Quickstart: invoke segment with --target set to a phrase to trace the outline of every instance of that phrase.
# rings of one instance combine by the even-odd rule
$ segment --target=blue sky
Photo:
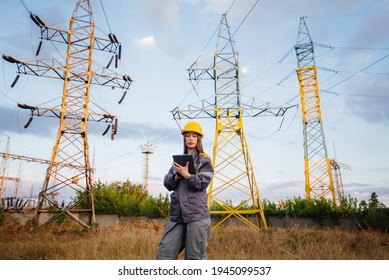
[[[299,88],[295,70],[297,63],[294,50],[300,17],[305,16],[312,39],[316,44],[315,54],[322,105],[323,123],[329,156],[350,168],[341,170],[345,193],[360,200],[369,198],[371,192],[376,192],[380,200],[389,206],[389,79],[389,37],[386,32],[389,21],[389,1],[336,0],[322,1],[268,1],[240,0],[179,0],[102,1],[108,22],[99,1],[91,1],[96,25],[107,34],[111,30],[123,44],[122,60],[118,71],[130,75],[135,81],[122,104],[118,105],[122,92],[105,88],[92,88],[93,99],[108,112],[118,116],[119,128],[117,138],[112,142],[109,136],[101,136],[104,126],[90,124],[89,141],[95,164],[96,178],[103,181],[126,180],[142,183],[143,157],[140,146],[148,142],[156,147],[150,158],[150,192],[155,195],[166,192],[162,184],[163,178],[171,163],[171,154],[182,153],[182,142],[179,129],[170,112],[176,107],[192,104],[213,95],[213,82],[201,81],[198,87],[198,96],[194,93],[186,70],[196,60],[199,66],[209,67],[216,45],[216,36],[212,36],[220,23],[222,13],[228,11],[227,18],[232,31],[237,31],[234,37],[240,60],[242,94],[279,105],[298,105]],[[244,124],[251,157],[254,164],[261,197],[274,201],[304,195],[303,137],[300,106],[288,111],[284,118],[261,117],[245,119]],[[17,103],[47,106],[59,104],[62,91],[62,81],[30,76],[21,76],[15,87],[9,88],[16,75],[16,66],[2,60],[0,68],[0,149],[4,151],[8,136],[11,140],[11,153],[39,158],[50,158],[58,127],[57,119],[35,118],[27,130],[23,128],[29,117],[27,112],[16,107]],[[39,28],[30,20],[28,12],[21,1],[1,1],[0,22],[0,52],[23,61],[33,61],[39,41]],[[64,0],[40,1],[24,0],[26,7],[41,18],[48,25],[67,30],[76,1]],[[38,192],[44,178],[46,166],[22,162],[22,193]],[[212,153],[215,124],[213,119],[199,120],[205,131],[204,145],[207,153]],[[48,42],[44,42],[39,58],[59,57],[59,52]],[[17,176],[20,163],[12,160],[8,176]],[[96,55],[95,60],[103,65],[109,60],[109,56]],[[254,5],[252,12],[244,19]]]

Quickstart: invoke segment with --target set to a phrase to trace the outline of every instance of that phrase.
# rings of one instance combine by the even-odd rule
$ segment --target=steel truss
[[[314,46],[303,16],[300,20],[299,31],[295,48],[298,66],[296,70],[299,82],[303,125],[304,145],[305,186],[306,198],[309,199],[313,198],[316,199],[331,199],[336,205],[336,199],[330,161],[328,157],[323,128],[318,81],[314,55]]]

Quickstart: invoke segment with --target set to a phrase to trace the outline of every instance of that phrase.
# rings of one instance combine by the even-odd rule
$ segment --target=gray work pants
[[[158,260],[176,260],[180,252],[185,248],[185,260],[206,260],[207,258],[205,251],[210,239],[210,225],[211,227],[210,219],[205,219],[203,220],[187,223],[177,223],[169,221],[166,227],[158,248],[157,257]]]

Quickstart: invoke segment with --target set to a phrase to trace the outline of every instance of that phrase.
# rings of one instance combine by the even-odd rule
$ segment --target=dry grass
[[[309,260],[389,260],[389,234],[370,231],[345,231],[341,229],[324,230],[308,229],[272,229],[258,233],[246,227],[238,227],[230,226],[225,228],[219,228],[212,232],[211,242],[207,249],[208,259],[220,259],[243,260],[247,259],[288,260],[294,260],[298,259]],[[25,260],[140,260],[155,259],[158,244],[164,228],[164,224],[160,222],[135,219],[126,225],[105,227],[100,228],[98,232],[86,231],[77,228],[63,226],[47,227],[38,231],[29,231],[26,227],[15,225],[6,225],[0,228],[0,259]]]

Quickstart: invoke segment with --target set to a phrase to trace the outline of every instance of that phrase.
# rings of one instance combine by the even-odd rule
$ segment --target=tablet
[[[178,163],[179,165],[184,166],[189,162],[188,171],[191,174],[195,174],[195,167],[194,165],[193,156],[189,154],[184,154],[182,155],[173,155],[173,158],[174,162]]]

